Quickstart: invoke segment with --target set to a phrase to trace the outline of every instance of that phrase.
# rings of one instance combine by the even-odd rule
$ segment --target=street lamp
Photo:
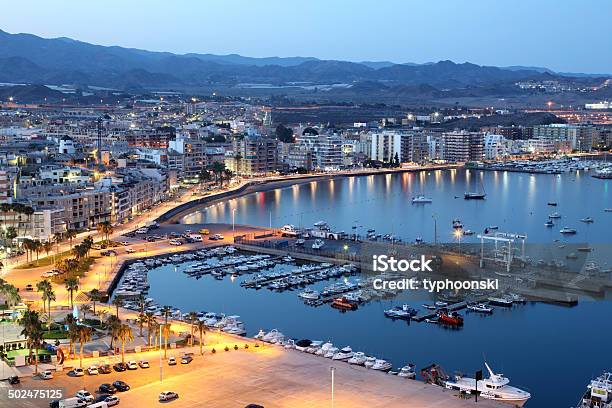
[[[459,252],[461,252],[461,239],[462,233],[461,229],[455,229],[454,234],[455,238],[458,240],[458,244]]]
[[[335,374],[336,368],[332,366],[331,368],[330,366],[331,376],[331,408],[334,408],[334,388]]]
[[[233,209],[232,210],[232,236],[234,243],[235,241],[235,216],[236,208],[235,208]]]

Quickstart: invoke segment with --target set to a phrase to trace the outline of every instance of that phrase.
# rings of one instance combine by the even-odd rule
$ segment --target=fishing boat
[[[479,304],[469,304],[465,307],[469,310],[480,313],[488,314],[492,314],[493,312],[493,308],[481,303]]]
[[[432,203],[433,200],[430,198],[426,197],[422,195],[419,195],[412,198],[412,204],[419,204]]]
[[[485,366],[489,373],[489,378],[478,380],[460,375],[457,375],[452,379],[444,381],[445,388],[464,392],[471,394],[477,391],[482,398],[510,404],[521,408],[527,401],[531,397],[530,393],[515,387],[509,386],[509,379],[500,374],[495,374],[485,361]]]
[[[560,230],[561,235],[562,234],[565,234],[572,235],[577,233],[578,232],[574,229],[567,227],[565,227]]]
[[[612,408],[612,372],[606,372],[595,379],[591,380],[583,397],[577,408]]]
[[[333,299],[331,306],[338,309],[343,310],[356,310],[358,307],[356,303],[348,300],[344,297],[340,297],[342,298],[337,298]]]
[[[454,311],[449,311],[445,309],[440,309],[437,314],[439,321],[442,323],[453,326],[463,326],[463,317],[458,313]]]

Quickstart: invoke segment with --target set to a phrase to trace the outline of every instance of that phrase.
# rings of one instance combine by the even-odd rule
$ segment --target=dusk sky
[[[113,45],[179,53],[191,52],[221,54],[235,53],[247,56],[304,56],[355,61],[380,60],[421,63],[449,59],[459,63],[467,61],[483,65],[507,66],[511,65],[542,66],[559,71],[599,73],[612,73],[612,0],[561,1],[557,0],[468,1],[450,0],[411,1],[407,0],[350,1],[340,0],[283,1],[279,0],[255,1],[250,0],[198,1],[86,1],[80,0],[42,1],[4,1],[0,15],[0,29],[13,33],[24,32],[46,37],[67,37],[103,45]]]

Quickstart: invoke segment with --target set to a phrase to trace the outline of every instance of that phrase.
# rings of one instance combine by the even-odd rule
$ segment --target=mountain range
[[[0,30],[0,82],[56,85],[67,84],[79,87],[96,86],[128,91],[159,90],[189,90],[219,88],[241,90],[257,84],[264,84],[270,89],[308,89],[315,92],[333,84],[344,84],[333,91],[346,94],[346,88],[370,92],[399,94],[410,91],[431,94],[456,90],[480,92],[484,89],[505,89],[517,80],[567,78],[545,68],[529,67],[508,67],[504,68],[446,61],[423,64],[397,64],[387,61],[374,61],[354,62],[318,59],[310,57],[288,57],[253,58],[234,54],[228,55],[199,54],[193,53],[180,55],[167,52],[157,52],[114,46],[102,46],[65,38],[46,39],[30,34],[11,34]],[[592,77],[574,78],[570,80],[591,81]]]

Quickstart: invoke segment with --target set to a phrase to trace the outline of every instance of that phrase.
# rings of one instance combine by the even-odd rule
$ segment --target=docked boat
[[[351,347],[348,346],[343,348],[332,357],[332,360],[345,361],[353,357],[354,354],[351,348]]]
[[[480,313],[488,314],[492,314],[494,309],[484,304],[480,303],[481,304],[469,304],[465,307],[469,310]]]
[[[561,235],[562,234],[565,234],[572,235],[577,233],[578,232],[574,229],[567,227],[565,227],[560,230]]]
[[[501,297],[494,297],[492,296],[487,299],[489,304],[492,305],[506,307],[510,307],[513,305],[513,301],[507,298]]]
[[[384,372],[388,371],[392,368],[392,364],[388,362],[385,360],[380,359],[376,359],[374,363],[370,368],[373,370],[380,371],[384,371]]]
[[[419,204],[432,203],[433,200],[430,198],[426,197],[422,195],[419,195],[412,198],[412,204]]]
[[[448,302],[442,301],[436,301],[435,304],[435,306],[440,307],[444,307],[448,306]]]
[[[580,219],[581,222],[588,223],[593,223],[594,221],[595,220],[591,217],[587,217]]]
[[[428,304],[422,304],[422,307],[428,310],[435,310],[436,308],[436,306]]]
[[[612,179],[612,168],[604,168],[594,173],[592,176],[593,177],[601,179]]]
[[[583,397],[577,408],[612,408],[612,372],[605,372],[600,376],[593,380],[591,380]]]
[[[283,236],[294,237],[298,235],[300,231],[293,225],[291,225],[287,224],[289,225],[284,225],[280,230],[281,235]]]
[[[325,244],[325,242],[324,241],[320,239],[316,239],[312,245],[312,249],[317,249],[317,250],[322,248]]]
[[[363,352],[354,352],[352,357],[347,360],[348,363],[354,365],[364,365],[367,359],[367,358]]]
[[[323,357],[331,359],[339,352],[339,349],[336,347],[330,347],[323,356]]]
[[[560,213],[556,212],[550,213],[548,217],[552,219],[558,219],[562,217]]]
[[[344,297],[340,297],[342,298],[337,298],[333,300],[331,306],[338,309],[343,310],[356,310],[358,307],[356,303],[351,301],[350,301]]]
[[[367,356],[363,365],[367,368],[372,368],[372,367],[376,362],[377,361],[376,357],[370,356]]]
[[[495,374],[485,361],[485,366],[489,373],[489,378],[478,380],[460,375],[456,375],[453,379],[446,380],[444,383],[445,388],[465,392],[470,394],[476,392],[483,398],[505,403],[511,404],[518,407],[522,407],[527,401],[531,397],[530,393],[515,387],[509,386],[509,379],[500,374]]]
[[[445,309],[442,309],[437,312],[439,322],[442,323],[453,326],[463,326],[463,317],[458,313],[454,311],[449,311]]]
[[[605,207],[604,212],[612,212],[612,208],[606,208]]]
[[[320,295],[321,294],[317,291],[310,289],[306,289],[298,295],[300,298],[310,300],[315,300],[319,299]]]
[[[406,304],[402,306],[397,306],[390,309],[384,311],[385,316],[390,318],[401,319],[409,319],[414,316],[419,312]]]
[[[414,368],[414,364],[410,363],[400,369],[397,375],[399,377],[401,377],[411,379],[415,379],[416,377],[416,373]]]
[[[332,343],[331,342],[327,342],[321,345],[321,347],[317,350],[316,350],[314,354],[320,356],[325,356],[329,350],[330,349],[334,347]]]

